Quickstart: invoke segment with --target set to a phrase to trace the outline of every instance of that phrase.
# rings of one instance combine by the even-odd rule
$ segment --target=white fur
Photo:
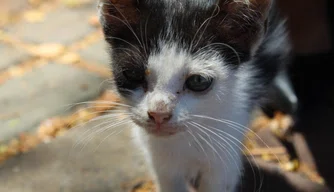
[[[190,55],[187,51],[181,48],[175,43],[168,43],[161,41],[161,52],[149,56],[148,67],[150,74],[148,78],[149,92],[145,94],[142,90],[138,90],[133,99],[136,104],[133,110],[136,120],[144,124],[147,118],[147,111],[153,109],[159,101],[172,106],[173,117],[168,123],[181,130],[177,135],[166,137],[157,137],[149,134],[144,130],[148,127],[134,126],[133,130],[138,146],[142,146],[150,163],[161,192],[186,192],[186,184],[189,179],[195,177],[198,172],[202,174],[199,192],[212,192],[233,191],[239,179],[241,172],[241,151],[245,128],[232,126],[218,121],[194,117],[190,115],[202,115],[217,119],[226,119],[247,126],[249,115],[245,107],[248,94],[243,92],[252,74],[246,74],[244,70],[234,72],[226,66],[222,57],[214,53],[202,53],[195,56]],[[193,74],[199,74],[215,78],[212,88],[204,93],[194,93],[184,88],[184,84],[187,77]],[[191,126],[183,126],[186,121],[194,121],[206,127],[200,130]],[[219,133],[215,128],[227,133],[217,137]],[[220,149],[223,145],[224,149]]]

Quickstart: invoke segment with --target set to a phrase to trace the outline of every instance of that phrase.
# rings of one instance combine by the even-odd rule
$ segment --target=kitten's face
[[[226,1],[212,2],[182,0],[178,1],[141,1],[129,0],[109,1],[105,0],[101,10],[101,18],[106,39],[111,45],[112,66],[115,82],[120,93],[131,106],[132,120],[149,133],[158,136],[167,136],[176,134],[185,130],[197,115],[218,118],[222,115],[232,114],[249,104],[249,100],[252,95],[246,92],[253,82],[252,76],[254,71],[250,65],[246,65],[252,57],[257,45],[263,34],[263,30],[260,15],[254,23],[249,22],[239,27],[235,22],[241,19],[234,13],[229,13],[230,10],[238,9],[243,10],[245,5],[234,4]]]

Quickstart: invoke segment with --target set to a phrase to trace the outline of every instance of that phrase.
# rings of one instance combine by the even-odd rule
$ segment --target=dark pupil
[[[139,72],[141,71],[135,70],[125,70],[123,73],[124,75],[129,81],[140,82],[144,80],[144,76],[143,73]]]
[[[211,78],[206,78],[200,75],[192,75],[194,76],[190,76],[186,81],[186,87],[191,90],[197,92],[205,91],[205,90],[209,88],[212,83],[213,79]]]

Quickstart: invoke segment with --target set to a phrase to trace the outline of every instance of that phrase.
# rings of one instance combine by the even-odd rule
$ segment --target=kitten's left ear
[[[249,0],[250,2],[250,6],[258,13],[258,17],[260,21],[262,20],[264,24],[263,27],[265,33],[267,31],[268,23],[269,12],[273,2],[272,0]]]
[[[220,30],[224,36],[224,37],[228,38],[229,42],[235,45],[241,49],[245,51],[250,50],[255,51],[257,47],[259,39],[263,36],[266,31],[269,12],[271,8],[272,4],[272,0],[220,0],[219,5],[222,17],[224,21],[220,26]]]
[[[139,20],[139,11],[138,7],[140,2],[140,0],[100,0],[98,6],[100,21],[103,27],[104,33],[109,36],[113,36],[120,32],[124,29],[128,29],[129,25],[137,23]]]

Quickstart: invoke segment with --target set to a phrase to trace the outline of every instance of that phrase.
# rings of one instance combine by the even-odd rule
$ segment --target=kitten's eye
[[[185,84],[188,89],[193,91],[196,92],[201,92],[207,90],[211,85],[213,81],[213,78],[206,78],[200,75],[192,75],[187,79]]]
[[[145,78],[144,73],[139,72],[141,71],[136,70],[127,70],[123,71],[124,76],[130,81],[135,82],[140,82],[144,81]]]

